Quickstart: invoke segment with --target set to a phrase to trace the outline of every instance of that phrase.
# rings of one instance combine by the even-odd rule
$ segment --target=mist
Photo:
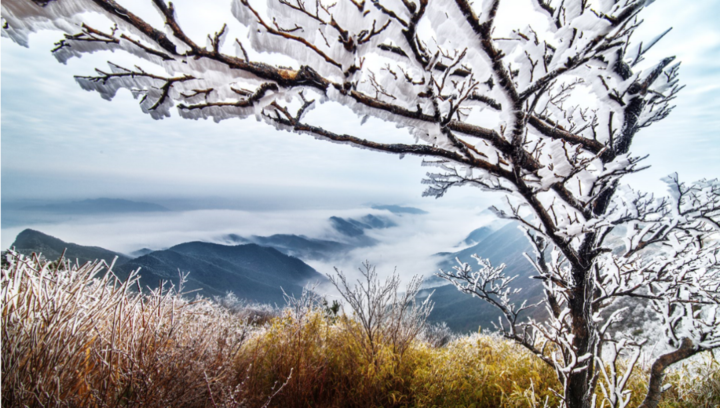
[[[88,246],[97,246],[129,255],[143,248],[159,250],[186,242],[199,241],[227,244],[235,244],[228,240],[227,235],[234,234],[244,237],[284,234],[302,235],[310,238],[343,241],[348,239],[332,228],[329,218],[333,216],[349,219],[358,219],[369,214],[386,218],[397,225],[391,228],[366,230],[366,235],[378,243],[372,246],[360,247],[326,260],[303,260],[319,272],[325,274],[332,273],[334,267],[355,278],[359,266],[366,261],[375,265],[380,276],[384,277],[396,271],[406,283],[414,275],[431,275],[437,271],[438,253],[459,250],[458,244],[474,229],[497,222],[495,216],[487,210],[487,205],[473,205],[462,207],[439,205],[440,201],[426,200],[425,214],[396,214],[386,210],[372,209],[369,204],[346,207],[286,209],[196,209],[146,213],[82,215],[72,214],[43,214],[46,218],[38,222],[29,222],[7,225],[3,222],[2,235],[2,248],[8,249],[19,232],[29,227],[65,241]]]

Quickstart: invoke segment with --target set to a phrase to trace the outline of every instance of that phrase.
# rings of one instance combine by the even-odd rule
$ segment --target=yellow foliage
[[[532,407],[534,403],[548,401],[555,405],[556,399],[549,388],[559,388],[554,373],[547,365],[518,346],[495,336],[479,335],[463,337],[442,348],[434,348],[416,340],[401,358],[393,353],[388,340],[380,339],[377,354],[369,357],[365,347],[341,325],[332,323],[319,311],[308,313],[304,322],[299,322],[287,314],[273,322],[271,326],[253,336],[244,346],[236,361],[238,373],[247,373],[245,387],[260,391],[287,381],[285,388],[272,402],[272,406],[285,407],[516,407]]]
[[[265,407],[308,408],[425,407],[528,407],[558,406],[559,399],[551,390],[561,390],[553,369],[519,345],[493,335],[462,336],[439,348],[415,339],[401,355],[381,332],[370,347],[368,339],[357,336],[357,322],[347,317],[329,315],[321,309],[288,310],[261,326],[247,326],[240,317],[210,302],[189,302],[175,293],[158,291],[143,296],[130,290],[132,281],[120,284],[108,275],[101,280],[93,279],[101,265],[72,266],[47,264],[36,259],[15,258],[11,265],[3,265],[0,283],[2,302],[2,406],[26,406]],[[673,385],[664,395],[660,408],[720,407],[720,364],[708,354],[704,360],[670,370],[665,381]],[[636,367],[628,384],[633,396],[630,406],[637,406],[644,396],[648,373]]]

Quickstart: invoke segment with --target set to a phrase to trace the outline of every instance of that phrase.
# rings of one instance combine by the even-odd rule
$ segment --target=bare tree
[[[496,267],[477,257],[480,268],[476,270],[463,261],[451,271],[441,271],[440,276],[452,282],[461,291],[483,299],[500,309],[504,318],[497,325],[504,336],[517,341],[554,367],[567,395],[574,373],[592,371],[588,379],[591,392],[599,384],[602,394],[611,407],[626,407],[630,399],[625,386],[643,347],[649,339],[611,331],[612,326],[621,320],[628,307],[616,307],[622,300],[633,299],[635,304],[647,303],[661,327],[670,350],[658,357],[652,365],[648,391],[641,408],[656,407],[661,397],[664,371],[668,366],[698,353],[720,347],[720,188],[720,182],[703,180],[689,185],[680,182],[675,175],[666,179],[671,189],[671,197],[657,198],[625,188],[617,192],[606,212],[592,220],[594,225],[581,226],[585,234],[593,233],[599,236],[593,263],[587,275],[578,275],[565,254],[555,245],[547,241],[547,235],[520,214],[517,208],[509,217],[524,223],[528,237],[535,247],[534,257],[528,257],[543,283],[546,297],[542,305],[547,309],[549,318],[542,322],[521,318],[522,312],[538,305],[514,304],[509,297],[518,291],[510,286],[514,278],[503,274],[504,264]],[[590,347],[581,355],[574,341],[578,334],[574,309],[578,287],[583,290],[584,314]],[[590,407],[595,405],[594,395],[590,395]]]
[[[600,380],[607,400],[615,407],[625,404],[624,376],[605,368],[607,354],[619,355],[641,346],[641,339],[614,339],[607,330],[622,312],[604,318],[601,312],[618,298],[635,297],[649,301],[662,317],[673,350],[654,362],[645,407],[658,404],[664,367],[703,350],[717,347],[717,235],[709,228],[718,225],[717,182],[705,181],[688,186],[673,180],[675,197],[664,200],[629,191],[619,183],[624,175],[640,171],[641,158],[628,153],[637,131],[665,118],[678,91],[679,64],[671,57],[648,65],[643,58],[667,31],[648,42],[631,41],[643,8],[653,0],[532,0],[528,10],[513,8],[514,3],[497,0],[337,0],[268,0],[266,8],[248,0],[232,1],[232,14],[247,30],[247,36],[226,41],[231,35],[227,25],[207,37],[204,46],[188,36],[178,22],[173,4],[152,0],[166,27],[156,28],[112,0],[10,0],[2,3],[4,34],[23,44],[34,29],[56,27],[67,33],[53,51],[60,61],[95,50],[124,50],[144,60],[151,68],[110,65],[110,69],[75,78],[82,87],[110,99],[123,87],[140,99],[140,109],[156,118],[167,116],[174,105],[181,117],[222,119],[256,116],[273,126],[325,140],[389,153],[418,155],[440,171],[429,174],[427,195],[440,197],[452,186],[471,185],[508,194],[508,209],[499,214],[520,221],[537,250],[532,259],[546,290],[544,303],[551,315],[548,323],[527,322],[520,314],[528,306],[509,303],[510,281],[499,268],[484,263],[476,273],[466,265],[445,274],[461,288],[490,302],[504,311],[503,333],[522,344],[555,368],[564,387],[561,393],[565,405],[572,408],[595,406],[595,391]],[[358,115],[390,121],[408,129],[414,143],[388,143],[335,132],[312,123],[307,113],[325,100],[335,101]],[[82,22],[82,11],[96,11],[111,19],[111,27],[92,27]],[[261,52],[280,52],[296,61],[290,68],[262,62]],[[623,230],[626,235],[624,247],[612,242]],[[509,19],[515,27],[502,26]]]
[[[392,346],[393,355],[398,357],[398,364],[413,340],[419,336],[425,327],[427,318],[434,307],[429,295],[423,302],[418,302],[417,296],[423,280],[416,275],[401,293],[400,278],[395,272],[383,281],[379,277],[374,266],[366,261],[359,270],[361,277],[355,284],[349,284],[344,273],[336,269],[334,275],[327,276],[353,311],[354,321],[346,320],[346,327],[365,350],[370,361],[376,364],[379,348],[382,343],[388,343]]]

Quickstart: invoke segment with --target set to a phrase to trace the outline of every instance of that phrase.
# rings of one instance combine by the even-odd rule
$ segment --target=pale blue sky
[[[91,73],[93,68],[105,66],[106,59],[116,61],[123,56],[103,53],[70,60],[67,66],[59,64],[48,51],[61,36],[60,32],[42,32],[31,37],[29,50],[2,38],[2,199],[185,196],[266,197],[289,204],[326,204],[337,199],[338,205],[369,202],[423,203],[421,179],[428,169],[420,166],[419,158],[391,156],[318,141],[306,136],[280,132],[253,120],[220,122],[180,120],[177,116],[157,122],[140,112],[136,101],[122,90],[113,102],[104,101],[98,94],[82,91],[73,79],[73,75]],[[647,162],[653,167],[630,181],[641,189],[662,190],[659,178],[677,170],[685,180],[720,176],[720,23],[720,0],[683,1],[677,0],[658,0],[644,12],[646,23],[636,36],[650,38],[672,25],[673,29],[648,57],[650,61],[674,54],[682,61],[681,82],[687,85],[676,101],[677,109],[666,120],[640,133],[632,151],[638,155],[651,154]],[[390,124],[372,120],[360,129],[358,119],[343,117],[343,122],[328,117],[317,119],[361,134],[382,134],[401,139],[406,133]],[[451,193],[445,204],[483,201],[483,193],[465,188]],[[220,8],[229,10],[229,3]]]
[[[397,157],[319,142],[309,137],[280,132],[254,120],[235,120],[220,122],[183,120],[175,116],[158,122],[142,113],[129,93],[122,90],[112,102],[105,101],[96,94],[82,91],[72,78],[74,74],[86,73],[115,55],[93,55],[71,60],[67,66],[57,63],[48,51],[60,35],[54,32],[43,32],[31,37],[30,49],[20,47],[6,39],[2,38],[2,195],[14,197],[56,197],[178,195],[235,195],[239,190],[250,189],[270,194],[282,188],[305,189],[315,194],[328,190],[339,190],[349,194],[377,196],[398,194],[398,189],[418,197],[423,190],[418,181],[427,169],[421,169],[417,159],[399,161]],[[398,132],[391,124],[377,122],[367,127],[378,132]]]

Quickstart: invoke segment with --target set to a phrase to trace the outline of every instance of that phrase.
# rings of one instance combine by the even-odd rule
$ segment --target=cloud
[[[66,66],[56,62],[49,51],[60,37],[58,32],[41,32],[30,37],[31,47],[26,50],[2,38],[2,199],[17,197],[52,198],[219,196],[252,203],[252,207],[346,208],[373,201],[415,203],[449,209],[433,226],[432,217],[417,225],[400,226],[396,231],[389,230],[374,254],[384,270],[402,264],[394,259],[407,259],[408,270],[426,269],[426,261],[413,261],[413,255],[444,244],[455,231],[469,232],[470,213],[456,216],[449,208],[474,208],[480,200],[496,200],[502,196],[467,188],[453,190],[441,200],[419,199],[424,187],[419,183],[427,170],[416,157],[399,160],[392,156],[317,141],[308,136],[279,132],[253,120],[219,122],[181,120],[177,116],[157,122],[140,112],[135,99],[122,90],[113,102],[104,101],[97,94],[81,91],[72,76],[91,74],[94,67],[105,68],[107,59],[132,66],[138,60],[121,53],[98,53],[70,60]],[[693,1],[668,0],[654,3],[643,12],[644,23],[634,38],[647,40],[672,25],[674,29],[648,54],[648,63],[673,54],[682,62],[681,81],[687,85],[676,100],[678,106],[669,118],[641,132],[632,149],[636,155],[650,154],[651,169],[627,179],[640,188],[664,192],[660,177],[676,170],[686,180],[720,175],[720,143],[718,139],[720,99],[716,97],[720,80],[720,27],[715,20],[720,11],[719,0]],[[138,218],[72,225],[46,225],[50,232],[57,231],[60,238],[122,250],[139,236],[147,242],[166,246],[183,240],[210,237],[212,225],[223,231],[232,228],[279,232],[286,231],[268,220],[278,217],[291,229],[303,225],[276,213],[211,212],[174,214],[152,219]],[[408,141],[407,132],[389,123],[370,119],[363,127],[356,115],[346,115],[341,107],[327,105],[333,114],[322,116],[320,110],[310,112],[310,119],[333,130],[365,136],[380,135],[387,141]],[[233,23],[232,29],[240,30],[230,15],[228,1],[218,5],[220,12],[209,11],[207,2],[177,3],[178,17],[195,40],[202,44],[208,26],[218,30],[223,22]],[[157,26],[162,23],[149,3],[138,0],[124,3]],[[345,267],[352,269],[365,257],[354,252]],[[212,19],[206,28],[191,23],[196,16]],[[507,2],[513,8],[530,3],[526,0]],[[10,231],[3,228],[3,246],[7,240]],[[313,225],[323,217],[309,215]],[[103,231],[116,231],[116,237]],[[186,224],[172,228],[174,222]]]
[[[323,236],[327,234],[328,225],[327,218],[333,214],[356,214],[352,210],[340,211],[319,210],[283,211],[257,211],[225,210],[219,209],[155,213],[91,216],[76,216],[63,222],[30,225],[30,227],[69,242],[85,245],[99,246],[120,252],[129,253],[141,248],[162,249],[185,242],[194,241],[216,242],[225,234],[233,233],[244,236],[255,235],[269,235],[278,233],[295,234],[306,234],[312,236]],[[3,228],[3,247],[7,248],[19,231],[26,227]]]
[[[2,248],[9,247],[17,234],[27,226],[63,240],[82,245],[97,246],[124,253],[130,253],[142,248],[162,249],[185,242],[200,241],[224,243],[223,236],[228,234],[269,236],[275,234],[294,234],[323,239],[343,239],[332,228],[328,220],[332,216],[357,219],[367,214],[374,214],[391,218],[398,225],[392,228],[368,230],[367,235],[378,241],[377,245],[353,250],[327,262],[309,261],[308,263],[322,273],[331,273],[335,266],[354,277],[357,268],[366,260],[376,265],[381,276],[389,275],[395,268],[406,282],[415,274],[427,275],[435,272],[437,259],[432,256],[440,251],[450,251],[473,230],[494,221],[494,217],[482,212],[483,207],[452,208],[432,205],[424,207],[429,213],[420,215],[396,215],[384,210],[375,210],[365,207],[268,211],[224,210],[203,210],[121,215],[85,216],[67,216],[59,222],[2,228]]]
[[[394,216],[393,220],[397,223],[397,227],[366,231],[367,235],[377,240],[378,244],[371,247],[354,249],[343,256],[327,262],[313,261],[308,263],[321,273],[332,273],[335,266],[351,277],[358,277],[357,269],[366,261],[376,266],[379,276],[384,277],[396,271],[406,283],[415,275],[428,276],[437,272],[437,264],[440,258],[435,256],[438,252],[457,251],[456,245],[466,237],[471,231],[496,221],[495,217],[487,213],[481,214],[482,207],[456,208],[436,208],[427,214]],[[388,213],[369,211],[374,213],[387,215]],[[360,212],[369,212],[364,209]]]

